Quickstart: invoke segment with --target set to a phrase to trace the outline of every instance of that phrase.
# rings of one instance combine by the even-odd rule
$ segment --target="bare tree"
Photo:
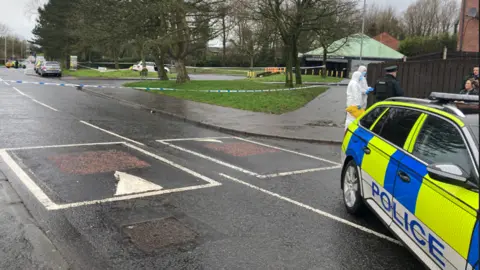
[[[10,29],[6,24],[0,23],[0,36],[6,36],[10,31]]]
[[[286,87],[293,87],[293,66],[295,66],[295,74],[296,84],[302,84],[300,65],[298,58],[298,40],[302,32],[310,31],[318,28],[318,22],[335,15],[346,8],[356,6],[357,0],[259,0],[257,3],[257,10],[258,14],[268,20],[277,27],[279,33],[284,46],[284,56],[286,63]],[[336,27],[329,25],[334,32]]]
[[[360,41],[360,36],[351,36],[357,32],[357,29],[351,25],[359,25],[361,20],[359,10],[353,5],[346,5],[334,15],[325,18],[318,22],[318,26],[312,31],[316,34],[314,44],[322,48],[323,50],[323,63],[322,76],[326,77],[326,69],[327,55],[334,53],[342,49],[349,40]],[[330,25],[335,25],[335,28],[330,27]]]
[[[404,32],[402,23],[402,19],[393,7],[389,6],[385,8],[381,8],[374,4],[370,4],[372,5],[368,6],[365,18],[365,33],[372,37],[384,32],[386,32],[393,36],[398,38],[403,36]]]
[[[406,27],[407,34],[411,36],[429,36],[441,33],[447,33],[451,30],[455,22],[458,18],[457,14],[458,8],[458,3],[454,0],[418,0],[408,7],[404,14],[404,23]]]
[[[31,19],[37,16],[38,14],[38,9],[44,5],[49,1],[47,0],[30,0],[25,4],[24,8],[24,12],[25,16]]]

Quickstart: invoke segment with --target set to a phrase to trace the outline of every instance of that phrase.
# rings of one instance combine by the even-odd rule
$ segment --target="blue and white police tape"
[[[60,86],[72,87],[76,87],[80,86],[81,87],[100,88],[129,88],[127,87],[120,87],[112,85],[95,85],[81,84],[61,83],[40,82],[33,82],[18,80],[3,80],[3,81],[12,83],[25,84],[47,85]]]
[[[306,87],[287,88],[271,89],[249,90],[201,90],[185,89],[165,88],[161,88],[139,87],[133,87],[133,89],[149,91],[153,90],[154,91],[182,91],[197,92],[218,93],[250,93],[255,92],[253,93],[262,92],[270,92],[287,91],[291,91],[304,89],[315,88],[320,87],[318,86],[304,86]]]
[[[8,82],[22,84],[50,85],[55,86],[72,87],[76,87],[101,88],[120,89],[131,88],[139,90],[152,91],[184,91],[195,92],[218,93],[250,93],[271,92],[288,91],[292,91],[319,87],[319,85],[314,85],[301,87],[289,88],[266,89],[250,90],[228,90],[224,89],[218,90],[200,90],[188,89],[166,88],[140,87],[126,87],[110,85],[95,85],[81,84],[61,83],[39,82],[33,82],[18,80],[2,80]]]

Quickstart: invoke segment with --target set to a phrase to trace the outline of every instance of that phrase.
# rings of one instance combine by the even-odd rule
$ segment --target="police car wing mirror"
[[[429,175],[432,179],[454,185],[469,188],[473,188],[472,183],[468,182],[468,176],[463,169],[456,165],[447,163],[437,163],[435,164],[431,164],[427,166],[427,170]]]

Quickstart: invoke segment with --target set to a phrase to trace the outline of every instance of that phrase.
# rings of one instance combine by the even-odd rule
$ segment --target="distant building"
[[[400,41],[393,37],[389,34],[386,32],[384,32],[372,38],[384,44],[393,49],[398,51]]]
[[[462,0],[460,11],[460,18],[458,36],[458,43],[457,48],[459,51],[472,52],[479,52],[479,0]]]
[[[356,34],[349,37],[346,43],[341,48],[340,46],[345,43],[343,39],[333,42],[328,49],[328,51],[335,51],[335,52],[327,54],[326,66],[327,70],[335,70],[340,71],[345,70],[349,72],[354,71],[361,65],[367,66],[370,63],[376,63],[403,59],[404,55],[384,44],[364,34],[363,43],[363,51],[362,60],[360,60],[361,34]],[[312,51],[301,54],[299,54],[302,66],[320,66],[324,65],[323,60],[323,48],[319,48]]]

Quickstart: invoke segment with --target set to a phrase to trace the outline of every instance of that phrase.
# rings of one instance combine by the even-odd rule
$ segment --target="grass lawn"
[[[311,88],[298,90],[258,93],[209,93],[193,91],[164,91],[150,90],[149,92],[166,95],[189,100],[250,111],[276,114],[280,114],[296,110],[302,107],[327,89],[324,87]],[[168,88],[174,88],[186,90],[215,90],[220,89],[229,90],[249,90],[264,89],[283,88],[283,85],[271,85],[249,80],[236,80],[232,81],[192,81],[186,84],[178,85],[174,82],[160,82],[162,81],[128,83],[124,86],[135,87]]]
[[[333,77],[329,77],[323,78],[322,76],[312,75],[302,75],[302,81],[305,82],[318,82],[335,83],[339,82],[343,79],[341,78]],[[252,80],[266,82],[284,82],[285,80],[285,75],[283,74],[278,74],[274,75],[265,77],[250,79]]]
[[[86,69],[82,69],[75,71],[67,70],[63,70],[63,76],[86,77],[112,78],[133,78],[137,77],[140,78],[140,72],[136,71],[128,70],[110,71],[106,72],[100,72],[96,70]],[[148,77],[152,78],[156,78],[158,73],[154,72],[149,72]],[[171,78],[175,78],[175,74],[169,74],[170,79]]]
[[[193,80],[187,83],[177,85],[175,81],[172,80],[168,81],[149,81],[133,82],[124,84],[125,86],[130,87],[139,87],[162,88],[172,88],[184,90],[256,90],[265,89],[284,88],[284,84],[267,84],[250,80],[243,79],[239,80]]]
[[[250,71],[250,68],[241,68],[243,67],[234,68],[228,69],[230,68],[194,68],[191,67],[187,68],[187,71],[192,74],[213,74],[232,75],[247,76],[247,72]],[[259,68],[254,68],[253,71],[258,72],[260,72],[264,70],[260,68]]]

